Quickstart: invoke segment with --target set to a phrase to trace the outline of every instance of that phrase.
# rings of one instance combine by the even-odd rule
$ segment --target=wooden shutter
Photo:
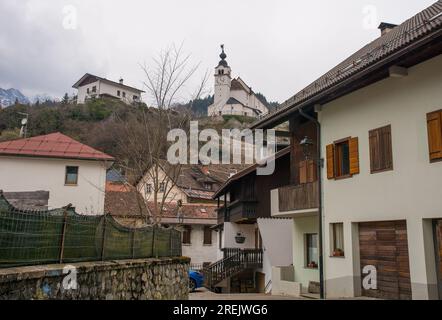
[[[204,240],[203,244],[206,245],[211,245],[212,243],[212,231],[210,227],[206,226],[204,228]]]
[[[430,159],[431,161],[435,160],[442,159],[442,111],[438,111],[427,114],[427,128],[428,132],[429,150]]]
[[[393,169],[393,157],[392,153],[391,130],[391,125],[384,127],[372,130],[369,133],[369,142],[370,160],[370,164],[371,172],[373,173],[381,171]]]
[[[304,184],[308,182],[308,174],[307,169],[308,169],[307,165],[307,161],[306,160],[299,162],[299,179],[300,184]]]
[[[360,173],[359,160],[358,142],[358,138],[356,137],[357,138],[352,138],[349,140],[349,144],[350,164],[350,173],[351,175],[358,174]]]
[[[310,183],[315,182],[317,179],[317,166],[314,160],[309,160],[307,163],[307,171],[308,177],[307,181]]]
[[[332,144],[326,146],[326,150],[327,166],[327,177],[328,179],[332,179],[335,177],[334,166],[335,159],[334,158],[334,145]]]
[[[184,226],[183,237],[183,244],[191,244],[191,226]]]

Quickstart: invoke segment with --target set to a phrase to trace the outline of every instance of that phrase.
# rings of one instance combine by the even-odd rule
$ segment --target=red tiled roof
[[[114,161],[113,157],[94,149],[60,133],[53,133],[51,134],[45,135],[24,139],[1,142],[0,145],[0,155],[15,155],[39,157],[60,158],[94,160],[103,160]]]

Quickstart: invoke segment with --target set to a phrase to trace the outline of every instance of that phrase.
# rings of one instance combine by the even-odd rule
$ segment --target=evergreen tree
[[[64,95],[62,100],[62,104],[67,105],[69,102],[69,98],[68,93],[64,93],[66,94]]]

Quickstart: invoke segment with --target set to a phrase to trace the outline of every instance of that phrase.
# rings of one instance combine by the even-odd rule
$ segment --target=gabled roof
[[[91,83],[92,81],[94,82],[99,80],[113,85],[116,86],[139,92],[140,93],[144,93],[145,91],[138,89],[134,87],[129,86],[104,78],[87,73],[74,84],[73,87],[74,88],[78,89],[84,82],[89,81],[86,83]]]
[[[370,67],[376,70],[391,60],[407,55],[411,50],[415,50],[429,42],[442,36],[442,1],[440,0],[431,6],[394,28],[389,32],[368,44],[308,86],[283,103],[276,111],[268,114],[253,124],[251,128],[261,128],[272,124],[276,124],[276,120],[282,120],[295,110],[308,104],[314,104],[323,95],[329,95],[331,100],[337,97],[333,95],[341,86],[355,84],[356,79],[365,75],[370,71]]]
[[[114,161],[113,157],[92,148],[58,132],[46,135],[38,136],[30,138],[8,141],[0,143],[0,155],[7,155],[22,156],[36,157],[59,158],[75,159],[88,160],[99,160]]]

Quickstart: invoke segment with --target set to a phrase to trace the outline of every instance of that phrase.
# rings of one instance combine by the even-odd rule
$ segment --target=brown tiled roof
[[[0,144],[0,155],[7,155],[28,156],[37,157],[60,158],[91,160],[102,160],[113,161],[114,158],[104,153],[94,149],[58,132],[56,133],[28,138],[2,142]]]
[[[184,204],[181,209],[181,211],[186,219],[216,219],[217,215],[216,211],[217,207],[216,205],[204,204]],[[168,203],[163,206],[164,209],[162,217],[167,218],[177,218],[178,214],[178,208],[176,203]],[[149,201],[148,206],[150,210],[153,210],[153,203]]]
[[[144,217],[148,216],[148,212],[146,207],[140,210],[139,203],[137,199],[137,194],[144,204],[140,194],[136,191],[127,192],[107,191],[105,194],[105,212],[110,214],[116,217]]]
[[[259,127],[265,122],[282,114],[291,109],[296,107],[328,89],[331,89],[350,77],[362,72],[376,63],[385,59],[397,52],[410,46],[427,35],[441,31],[442,21],[442,1],[440,0],[431,6],[406,21],[362,48],[311,84],[296,94],[285,102],[275,111],[266,115],[253,124],[252,127]]]

